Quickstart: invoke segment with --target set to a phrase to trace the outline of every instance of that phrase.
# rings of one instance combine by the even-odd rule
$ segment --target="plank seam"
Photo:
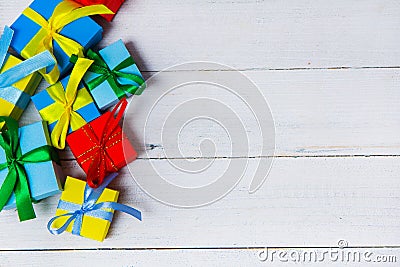
[[[241,71],[241,72],[250,71],[302,71],[325,70],[354,70],[377,69],[400,69],[400,66],[361,66],[357,67],[353,66],[333,66],[329,67],[302,67],[280,68],[265,68],[261,67],[257,68],[237,68],[239,69],[232,68],[235,70],[229,69],[200,69],[196,70],[192,69],[167,70],[143,70],[142,73],[149,73],[168,72],[172,73],[177,72],[220,72]]]
[[[12,249],[0,249],[0,253],[5,252],[58,252],[81,251],[124,251],[122,250],[131,251],[158,250],[162,251],[163,250],[256,250],[263,249],[267,248],[267,246],[257,246],[251,247],[242,246],[238,247],[170,247],[166,248],[154,247],[145,247],[131,248],[127,247],[115,248],[110,247],[100,248],[90,248],[74,249],[66,248],[32,249],[18,249],[20,250]],[[339,248],[335,246],[290,246],[272,247],[268,247],[268,249],[274,249],[278,250],[283,249],[324,249]],[[349,246],[345,249],[400,249],[400,244],[395,246]]]
[[[137,160],[183,160],[187,159],[190,160],[213,159],[253,159],[276,158],[377,158],[381,157],[394,158],[400,157],[400,155],[392,154],[394,155],[300,155],[296,156],[294,155],[290,155],[284,156],[286,155],[270,156],[258,156],[240,157],[242,156],[234,157],[180,157],[160,158],[154,157],[146,158],[138,157]],[[77,159],[73,158],[67,158],[63,159],[60,160],[64,161],[74,161]]]

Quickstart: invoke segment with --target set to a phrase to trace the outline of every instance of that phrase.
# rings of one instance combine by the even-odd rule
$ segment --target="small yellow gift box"
[[[36,71],[35,73],[31,74],[12,85],[15,93],[11,94],[9,93],[4,95],[0,94],[0,116],[7,116],[13,118],[18,121],[27,105],[29,104],[30,98],[36,90],[42,78]],[[21,63],[23,61],[10,54],[8,54],[4,64],[1,69],[0,73],[3,73]]]
[[[117,203],[119,192],[106,188],[109,183],[117,176],[117,173],[112,173],[105,178],[103,183],[97,188],[92,188],[85,182],[75,178],[67,177],[64,191],[61,196],[56,212],[56,216],[49,221],[47,227],[51,234],[57,235],[67,231],[75,235],[78,235],[99,241],[103,241],[107,235],[113,216],[115,210],[123,212],[141,220],[141,212],[131,207]]]
[[[84,181],[70,177],[67,177],[64,190],[62,194],[60,199],[59,206],[56,211],[56,216],[63,215],[72,211],[70,210],[64,210],[62,204],[60,206],[60,203],[64,202],[76,204],[78,208],[83,205],[85,188],[87,184]],[[83,215],[81,228],[80,235],[85,237],[99,241],[103,241],[107,235],[111,222],[100,218],[90,216],[90,213]],[[107,202],[117,202],[119,194],[119,192],[114,190],[108,189],[106,188],[102,193],[96,203]],[[67,222],[68,217],[61,217],[53,223],[53,227],[58,228]],[[73,226],[71,223],[66,230],[71,233]],[[112,215],[111,218],[112,221]]]

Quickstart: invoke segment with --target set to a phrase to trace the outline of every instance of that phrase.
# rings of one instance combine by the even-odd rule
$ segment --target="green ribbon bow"
[[[12,118],[0,116],[0,122],[4,122],[8,129],[0,133],[0,145],[5,151],[7,162],[0,164],[0,171],[8,168],[9,171],[0,189],[0,211],[3,209],[14,191],[15,195],[18,214],[20,221],[24,221],[36,218],[32,203],[30,191],[24,164],[29,163],[36,163],[50,161],[56,157],[54,149],[50,146],[43,146],[35,149],[23,155],[22,154],[19,142],[18,123]]]
[[[105,81],[107,81],[119,99],[121,99],[126,96],[126,93],[140,95],[145,88],[145,83],[144,79],[140,76],[133,74],[120,71],[130,66],[135,64],[135,63],[132,57],[128,57],[128,58],[124,60],[113,69],[111,70],[106,63],[101,57],[100,55],[90,49],[87,52],[87,57],[95,62],[89,67],[88,71],[99,74],[101,75],[90,81],[86,83],[87,88],[92,91],[94,89]],[[136,83],[135,85],[131,84],[121,84],[118,80],[118,78],[124,78],[132,81]],[[69,61],[75,64],[78,58],[76,55],[72,55]]]

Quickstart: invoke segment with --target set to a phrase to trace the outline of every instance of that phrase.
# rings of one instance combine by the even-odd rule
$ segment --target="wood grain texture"
[[[302,0],[268,1],[250,0],[216,1],[204,0],[174,1],[152,0],[144,1],[128,0],[111,24],[100,22],[107,27],[101,47],[123,37],[138,59],[142,70],[157,71],[181,62],[202,60],[222,63],[240,69],[312,68],[341,67],[376,67],[399,66],[400,51],[398,45],[398,36],[400,4],[395,0],[367,0],[360,3],[356,1],[336,1],[328,5],[322,0],[314,1]],[[1,24],[11,24],[17,16],[31,0],[14,1],[1,1],[0,6],[2,11],[0,18]]]
[[[341,239],[347,240],[351,246],[398,245],[400,211],[398,207],[400,203],[398,176],[400,170],[397,157],[376,157],[342,158],[277,158],[266,182],[255,194],[249,194],[248,189],[256,159],[250,159],[248,169],[238,186],[221,200],[206,206],[194,209],[182,209],[166,206],[151,198],[141,190],[137,186],[126,168],[122,170],[121,175],[110,187],[121,191],[120,203],[131,205],[143,211],[143,222],[139,222],[123,214],[116,214],[108,238],[102,243],[66,234],[55,237],[49,234],[46,228],[47,221],[54,215],[58,197],[49,198],[34,206],[39,219],[19,224],[15,211],[2,212],[0,240],[8,240],[0,244],[0,249],[14,249],[61,248],[68,249],[102,247],[128,248],[231,247],[267,247],[296,246],[300,247],[331,246]],[[167,160],[155,160],[153,162],[166,180],[171,181],[176,178]],[[82,177],[82,172],[73,161],[64,165],[66,174]],[[136,160],[136,174],[144,178],[150,170],[141,168],[142,160]],[[214,161],[215,169],[221,169],[230,159],[222,159]],[[192,178],[190,174],[181,173],[176,182],[184,182]],[[183,160],[173,160],[174,164],[181,165]],[[246,159],[233,159],[233,164]],[[10,232],[15,233],[13,238],[9,239]]]
[[[98,20],[105,28],[104,40],[98,46],[103,47],[118,39],[123,38],[147,79],[169,66],[189,61],[209,61],[221,63],[243,71],[260,89],[271,109],[275,123],[276,158],[267,180],[256,194],[247,193],[255,166],[265,153],[258,150],[259,135],[254,119],[238,98],[211,88],[194,87],[168,94],[157,106],[153,122],[145,132],[142,127],[147,118],[140,110],[154,103],[159,95],[158,88],[195,73],[204,78],[219,75],[231,77],[232,73],[224,68],[184,68],[165,74],[164,79],[151,84],[142,96],[133,99],[129,113],[133,114],[125,125],[141,157],[132,164],[134,175],[154,179],[153,169],[148,167],[149,162],[161,173],[162,178],[181,184],[204,183],[218,176],[227,164],[248,161],[248,166],[238,186],[218,202],[196,209],[182,209],[166,206],[147,195],[136,183],[126,167],[119,178],[110,187],[121,191],[120,202],[143,210],[144,222],[138,222],[123,214],[116,214],[107,239],[101,243],[65,234],[56,238],[47,232],[46,223],[55,213],[58,196],[49,198],[34,206],[39,219],[18,224],[16,211],[2,211],[0,222],[0,266],[43,266],[66,265],[81,266],[85,264],[132,266],[198,266],[254,266],[261,265],[256,256],[256,250],[244,249],[259,247],[333,247],[340,240],[346,240],[350,246],[393,247],[373,249],[384,254],[398,254],[400,209],[399,184],[400,129],[399,82],[400,50],[399,46],[400,4],[395,0],[336,1],[328,4],[324,1],[294,0],[273,1],[255,0],[199,0],[141,1],[127,0],[111,25]],[[194,96],[202,96],[197,89],[204,89],[204,94],[230,105],[243,122],[250,141],[247,149],[230,150],[232,140],[218,127],[206,120],[200,120],[183,131],[181,136],[170,136],[169,142],[160,142],[161,124],[170,108]],[[31,0],[0,1],[0,25],[10,25]],[[170,164],[181,165],[190,164],[195,158],[200,164],[213,161],[213,166],[197,177],[176,171]],[[63,169],[67,175],[84,176],[70,152],[61,153]],[[22,125],[41,119],[31,103],[21,120]],[[204,149],[202,141],[209,137],[216,145],[216,151]],[[248,88],[244,88],[239,95],[256,97]],[[229,112],[220,114],[228,123],[233,118]],[[181,125],[172,125],[167,131],[175,132]],[[230,129],[233,133],[243,130],[238,126]],[[177,113],[178,119],[186,115]]]
[[[100,266],[123,266],[127,267],[134,266],[234,266],[287,266],[294,263],[286,256],[289,262],[280,261],[277,254],[265,261],[260,261],[258,254],[264,250],[256,249],[232,249],[228,250],[218,249],[208,249],[188,250],[176,249],[170,250],[140,250],[130,251],[122,250],[100,251],[62,251],[8,252],[0,252],[0,256],[2,260],[1,266],[43,266],[44,263],[51,263],[60,266],[87,266],[88,262],[93,265]],[[394,262],[395,259],[399,259],[400,253],[399,249],[366,248],[368,249],[351,249],[351,251],[359,251],[368,255],[365,259],[372,262],[366,262],[362,260],[358,261],[352,262],[353,256],[349,256],[350,261],[344,260],[330,261],[327,255],[324,262],[314,262],[313,258],[309,263],[307,255],[303,263],[309,266],[347,266],[378,266],[396,266],[398,261]],[[298,264],[301,264],[306,253],[316,252],[321,254],[325,251],[331,251],[326,247],[325,249],[310,249],[306,250],[284,249],[269,249],[270,253],[274,252],[278,253],[281,252],[292,253],[301,257]],[[343,251],[339,249],[332,249],[332,251]],[[375,262],[379,260],[388,262]],[[397,258],[391,258],[387,256],[393,256]],[[29,264],[25,259],[29,259]]]
[[[394,155],[399,155],[400,139],[400,115],[399,69],[363,69],[361,70],[319,70],[297,71],[247,71],[243,73],[257,85],[269,104],[275,124],[276,156]],[[224,90],[216,90],[213,86],[185,87],[167,94],[160,102],[156,102],[160,95],[158,90],[167,84],[173,84],[189,72],[174,72],[163,75],[163,79],[147,89],[144,94],[133,99],[128,111],[131,115],[125,123],[132,140],[141,158],[161,158],[208,157],[232,157],[265,156],[266,154],[259,151],[259,144],[262,140],[255,117],[241,99]],[[198,120],[176,136],[163,146],[161,137],[169,132],[177,132],[184,124],[164,126],[168,114],[175,106],[198,97],[205,97],[218,100],[229,105],[232,110],[222,114],[213,111],[210,115],[220,116],[222,125],[227,124],[233,119],[240,118],[243,123],[235,125],[228,131],[245,131],[250,146],[231,151],[232,142],[243,142],[243,140],[234,140],[217,125],[209,120]],[[31,103],[21,119],[22,125],[40,120],[39,114]],[[200,143],[206,138],[215,143],[217,150],[202,150]],[[146,136],[144,127],[149,114],[142,111],[152,105],[156,106],[146,127]],[[255,93],[244,90],[239,93],[244,97],[257,97]],[[60,156],[65,159],[72,159],[73,155],[67,151]],[[197,76],[206,78],[216,72],[203,72]],[[236,73],[217,72],[219,76],[230,77]],[[177,111],[174,116],[183,119],[187,113]],[[199,109],[197,115],[201,115],[205,109]],[[259,118],[265,114],[256,114]]]

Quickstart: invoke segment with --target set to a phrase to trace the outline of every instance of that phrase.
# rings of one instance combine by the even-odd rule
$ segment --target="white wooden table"
[[[121,191],[120,202],[137,207],[143,212],[144,220],[140,223],[123,214],[116,215],[107,239],[102,243],[66,234],[56,237],[47,233],[46,224],[55,212],[58,196],[49,198],[35,206],[38,219],[19,224],[15,211],[0,212],[0,266],[41,265],[100,266],[179,266],[191,265],[264,266],[272,263],[259,261],[259,253],[265,247],[286,249],[315,248],[322,250],[338,246],[338,240],[344,240],[354,250],[365,250],[379,255],[395,255],[400,262],[400,164],[400,92],[399,87],[400,67],[400,5],[397,0],[331,1],[281,0],[203,0],[171,1],[153,0],[143,1],[127,0],[114,21],[106,29],[102,47],[120,38],[127,42],[146,78],[167,67],[189,61],[210,61],[229,65],[241,71],[257,84],[271,107],[276,127],[276,159],[267,180],[254,195],[247,192],[251,174],[246,173],[235,189],[218,202],[195,209],[184,209],[167,206],[151,198],[138,187],[126,168],[121,172],[121,176],[111,187]],[[135,138],[140,158],[135,163],[143,176],[150,175],[146,162],[151,161],[162,169],[171,161],[179,164],[193,158],[200,162],[210,160],[210,155],[199,155],[199,133],[195,128],[186,132],[180,146],[184,156],[175,155],[170,159],[163,156],[167,145],[137,133]],[[28,4],[29,0],[0,1],[0,25],[11,24]],[[63,169],[67,175],[83,176],[82,172],[69,152],[61,154]],[[213,156],[216,163],[236,162],[247,160],[247,154],[231,157],[227,153],[227,148],[223,147]],[[221,70],[185,69],[171,73],[171,78],[207,71],[211,76]],[[36,110],[31,104],[22,119],[21,124],[39,120]],[[157,107],[162,110],[184,95],[171,94]],[[151,93],[144,92],[138,101],[149,101]],[[329,264],[341,266],[345,263],[325,261],[321,266]],[[217,128],[209,128],[210,133],[218,138]],[[190,179],[190,173],[182,173],[179,179]],[[375,263],[379,266],[396,266],[396,262],[385,265]],[[274,260],[276,266],[289,264]],[[147,146],[140,146],[142,140],[146,140]],[[258,157],[249,159],[250,165]]]

